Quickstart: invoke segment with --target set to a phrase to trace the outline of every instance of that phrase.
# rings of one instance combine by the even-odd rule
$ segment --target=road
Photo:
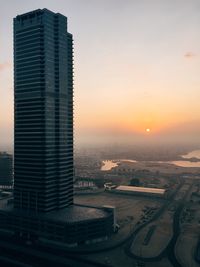
[[[165,203],[161,208],[153,217],[153,218],[136,229],[136,230],[133,234],[131,239],[128,243],[125,248],[126,253],[131,257],[139,261],[149,262],[153,262],[161,260],[164,256],[167,256],[174,267],[181,267],[180,263],[178,261],[175,254],[175,245],[180,232],[180,225],[179,221],[181,213],[185,204],[185,202],[192,187],[192,183],[184,193],[181,200],[178,201],[174,200],[175,196],[180,192],[182,187],[184,186],[184,182],[182,182],[174,193],[171,197],[169,202]],[[173,236],[170,241],[168,245],[166,247],[158,256],[149,258],[141,257],[143,256],[134,255],[132,251],[131,250],[131,246],[138,233],[145,227],[149,224],[157,220],[163,213],[174,201],[177,206],[177,207],[173,217]]]
[[[191,188],[191,185],[185,193],[184,191],[184,197],[182,194],[182,199],[177,201],[176,197],[181,190],[182,186],[184,186],[184,182],[181,182],[175,191],[171,196],[163,205],[153,216],[150,220],[136,227],[128,238],[119,243],[114,246],[105,249],[106,251],[113,250],[118,247],[124,247],[124,250],[127,255],[135,260],[150,262],[157,261],[161,260],[164,256],[168,257],[174,267],[181,267],[176,258],[174,251],[175,244],[177,239],[180,232],[180,228],[179,219],[186,200],[188,194]],[[86,259],[80,255],[85,254],[89,254],[88,252],[86,253],[79,250],[73,252],[66,249],[47,247],[41,244],[36,244],[29,247],[23,244],[19,244],[19,240],[10,240],[6,237],[1,237],[0,240],[0,260],[1,266],[29,267],[32,266],[41,267],[41,266],[74,267],[93,267],[91,266],[108,267],[110,264],[105,264]],[[166,210],[173,202],[176,203],[177,207],[176,211],[174,212],[173,225],[173,236],[168,245],[157,257],[151,258],[147,258],[139,257],[133,254],[130,248],[134,240],[137,235],[144,227],[153,222],[157,220]],[[104,252],[104,248],[98,251],[94,250],[89,253],[99,253]],[[15,265],[12,265],[14,260]]]

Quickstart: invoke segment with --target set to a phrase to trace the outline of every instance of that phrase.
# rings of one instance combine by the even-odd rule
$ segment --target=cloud
[[[189,52],[185,53],[184,57],[190,59],[188,58],[192,58],[196,56],[193,52]]]
[[[9,62],[3,62],[5,63],[0,63],[0,71],[4,71],[6,69],[11,67],[11,63]]]

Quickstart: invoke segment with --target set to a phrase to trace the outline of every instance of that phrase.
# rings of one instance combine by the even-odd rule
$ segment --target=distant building
[[[67,30],[67,18],[59,13],[54,13],[46,9],[40,9],[17,16],[14,20],[14,82],[15,100],[14,169],[14,206],[8,203],[0,211],[0,229],[13,232],[20,236],[28,238],[42,238],[58,242],[74,245],[97,241],[108,237],[113,231],[114,216],[113,209],[81,206],[73,203],[74,164],[73,155],[73,45],[72,36]]]
[[[13,160],[12,155],[8,154],[5,152],[0,152],[0,186],[4,187],[11,186],[13,183]]]
[[[153,188],[143,187],[129,186],[121,185],[117,187],[112,191],[118,193],[130,194],[146,196],[160,197],[164,197],[166,192],[166,190],[165,189]]]

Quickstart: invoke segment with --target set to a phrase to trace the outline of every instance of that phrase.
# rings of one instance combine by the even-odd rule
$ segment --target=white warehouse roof
[[[156,194],[163,194],[165,193],[165,189],[152,188],[142,187],[129,186],[125,186],[121,185],[122,186],[118,186],[115,190],[131,192],[139,192],[143,193]]]

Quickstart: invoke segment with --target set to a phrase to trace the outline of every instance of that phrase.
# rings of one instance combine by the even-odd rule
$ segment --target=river
[[[195,150],[183,155],[180,156],[184,159],[188,159],[188,160],[166,161],[167,162],[161,161],[158,162],[160,163],[168,163],[173,164],[180,167],[200,167],[200,161],[194,162],[189,160],[189,159],[196,158],[200,160],[200,150]],[[102,165],[101,170],[103,171],[107,171],[113,169],[111,168],[117,167],[119,163],[124,161],[133,162],[137,162],[136,160],[128,159],[121,159],[117,160],[106,160],[102,161]],[[155,162],[156,164],[156,161]]]

